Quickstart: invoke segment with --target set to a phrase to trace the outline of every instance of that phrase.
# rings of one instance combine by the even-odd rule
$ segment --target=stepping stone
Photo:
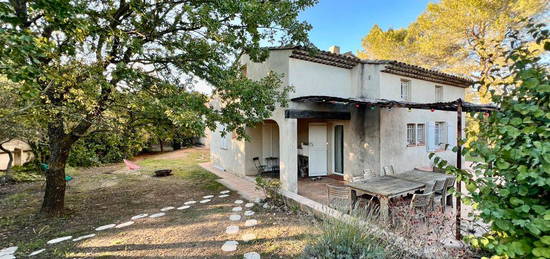
[[[254,203],[246,203],[245,206],[246,208],[250,208],[254,206]]]
[[[241,200],[237,200],[233,203],[237,204],[241,204],[244,202]]]
[[[210,199],[214,197],[214,195],[207,195],[202,197],[205,199]]]
[[[245,211],[244,214],[246,216],[251,216],[255,214],[255,212],[254,211],[248,210],[249,211]]]
[[[13,254],[17,251],[18,247],[16,246],[12,246],[14,247],[3,248],[5,249],[0,250],[0,256],[9,255]]]
[[[148,217],[152,218],[156,218],[161,217],[165,215],[166,214],[162,212],[160,213],[153,214]]]
[[[240,215],[233,214],[235,215],[230,215],[229,219],[232,221],[238,221],[242,218],[241,217]]]
[[[230,196],[226,194],[222,194],[222,195],[217,196],[221,198],[229,197]]]
[[[189,205],[194,204],[197,202],[195,201],[188,201],[183,204],[185,205]]]
[[[39,250],[33,251],[33,252],[28,255],[31,256],[37,255],[45,251],[47,249],[41,249]]]
[[[234,212],[237,212],[242,211],[242,207],[236,207],[232,208],[233,213]]]
[[[101,226],[95,229],[97,231],[101,231],[112,228],[116,226],[116,224],[110,224],[102,226]]]
[[[66,236],[62,237],[54,239],[47,241],[47,244],[54,244],[62,242],[67,240],[72,239],[72,236]]]
[[[178,206],[177,210],[182,210],[190,208],[190,206],[186,205],[183,206],[179,207]]]
[[[97,235],[95,234],[88,234],[90,235],[86,235],[78,237],[72,240],[72,241],[76,242],[82,240],[94,237]]]
[[[242,237],[242,238],[244,242],[248,242],[252,240],[256,239],[256,235],[252,233],[246,233],[248,234],[244,234]]]
[[[231,225],[233,226],[228,226],[226,229],[226,233],[229,234],[237,234],[239,231],[239,226]]]
[[[165,207],[160,210],[160,211],[165,212],[171,210],[172,210],[176,207],[170,206],[166,207]]]
[[[257,225],[257,220],[255,219],[248,219],[250,220],[246,220],[245,225],[247,227],[251,227]]]
[[[8,254],[4,255],[0,255],[0,259],[16,259],[16,257],[12,254]]]
[[[237,248],[238,242],[236,241],[227,241],[221,246],[222,251],[228,252],[235,251]]]
[[[145,213],[146,214],[141,214],[131,217],[131,220],[135,220],[147,217],[149,215]]]
[[[127,221],[129,222],[122,223],[116,226],[115,228],[123,228],[131,225],[134,224],[134,221]]]
[[[261,257],[259,253],[255,252],[248,252],[250,253],[245,253],[243,258],[246,259],[260,259]]]
[[[220,194],[227,194],[231,192],[228,190],[223,190],[225,191],[221,191]]]
[[[204,199],[206,200],[201,200],[200,203],[206,203],[212,201],[209,199]]]

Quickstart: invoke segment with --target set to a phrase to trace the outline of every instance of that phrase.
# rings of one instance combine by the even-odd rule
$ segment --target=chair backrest
[[[394,169],[392,165],[388,165],[390,166],[384,166],[383,169],[385,175],[395,175],[395,173]]]
[[[424,209],[431,205],[433,201],[433,196],[434,196],[433,192],[428,192],[430,193],[420,194],[414,194],[411,200],[410,208],[420,208]]]
[[[450,189],[448,188],[454,187],[455,183],[455,180],[457,180],[453,177],[448,177],[446,180],[445,185],[445,189]]]
[[[262,167],[259,157],[254,157],[253,160],[255,167],[258,169]]]
[[[445,184],[447,180],[446,179],[444,180],[436,180],[434,184],[433,191],[438,192],[440,192],[444,190],[445,188]]]
[[[350,180],[350,182],[361,182],[366,180],[363,175],[359,176],[352,176]]]
[[[327,185],[328,201],[330,206],[334,201],[335,200],[345,201],[347,202],[351,201],[351,193],[349,188],[344,186],[336,186],[328,184]]]
[[[373,170],[371,169],[364,169],[363,172],[363,176],[365,179],[369,179],[372,178],[377,177],[377,176]]]

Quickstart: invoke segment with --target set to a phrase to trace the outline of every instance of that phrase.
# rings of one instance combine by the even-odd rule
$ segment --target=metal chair
[[[390,166],[385,166],[383,167],[384,175],[395,175],[395,171],[392,165],[388,165]]]
[[[253,160],[255,166],[258,171],[259,175],[260,174],[268,172],[267,167],[266,165],[262,165],[260,161],[259,157],[254,157]]]
[[[348,187],[340,186],[336,186],[328,184],[327,183],[327,188],[328,206],[336,209],[340,209],[345,211],[352,210],[351,192],[349,188]]]

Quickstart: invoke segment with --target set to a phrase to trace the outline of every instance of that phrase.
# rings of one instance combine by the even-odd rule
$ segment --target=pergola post
[[[457,163],[456,167],[460,170],[462,169],[462,143],[461,145],[462,137],[462,100],[458,98],[457,103],[457,143],[457,154],[456,163]],[[461,197],[460,199],[461,191],[461,181],[457,179],[456,184],[456,190],[459,195],[456,196],[456,231],[455,235],[457,240],[459,240],[462,238],[461,231]]]

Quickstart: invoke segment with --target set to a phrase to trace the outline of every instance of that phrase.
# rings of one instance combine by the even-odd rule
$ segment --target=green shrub
[[[312,240],[310,244],[305,247],[303,254],[303,258],[347,258],[351,259],[360,258],[387,258],[388,256],[381,242],[368,231],[356,224],[352,223],[346,223],[342,221],[334,219],[328,219],[321,225],[322,234]]]
[[[255,180],[256,182],[257,189],[262,191],[264,192],[266,196],[266,200],[267,200],[272,203],[276,206],[281,206],[285,204],[284,199],[281,193],[280,192],[280,186],[281,184],[279,180],[275,179],[268,178],[264,178],[260,176],[257,176]]]
[[[482,130],[475,134],[475,140],[461,152],[466,156],[477,158],[472,172],[457,169],[439,158],[434,159],[439,167],[445,167],[446,171],[457,175],[459,180],[463,181],[468,193],[462,196],[464,201],[473,204],[479,211],[479,217],[485,222],[490,223],[491,231],[484,237],[468,237],[474,246],[480,247],[500,256],[515,258],[550,258],[550,106],[550,83],[548,66],[544,65],[538,55],[532,51],[540,48],[544,57],[550,49],[549,32],[545,29],[546,25],[528,25],[530,42],[520,41],[521,34],[516,32],[512,35],[515,40],[511,41],[511,50],[503,53],[502,58],[511,63],[501,67],[494,66],[495,74],[505,76],[481,81],[491,89],[492,101],[500,106],[500,110],[487,114],[472,114],[479,122]]]

